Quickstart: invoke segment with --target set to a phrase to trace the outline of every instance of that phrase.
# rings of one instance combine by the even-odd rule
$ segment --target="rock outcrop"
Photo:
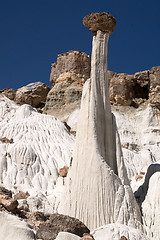
[[[151,103],[152,104],[160,109],[160,66],[156,67],[153,67],[150,71],[149,77],[150,81],[149,95],[149,99]]]
[[[85,81],[89,78],[90,72],[90,56],[82,52],[78,51],[72,51],[59,55],[58,54],[57,62],[52,65],[51,73],[50,77],[50,81],[52,85],[52,89],[50,91],[47,96],[45,107],[43,112],[49,114],[56,116],[63,116],[65,112],[68,113],[72,112],[76,108],[80,105],[80,101],[82,93],[82,88]]]
[[[2,93],[8,98],[11,100],[14,100],[16,95],[16,92],[17,90],[11,88],[7,88],[7,89],[0,90],[0,93]]]
[[[53,62],[50,77],[50,81],[53,85],[51,91],[48,86],[42,83],[33,83],[17,90],[8,88],[6,89],[0,90],[0,92],[10,99],[20,104],[28,104],[39,109],[39,111],[48,114],[53,115],[63,120],[67,120],[69,115],[76,109],[80,107],[80,100],[82,95],[82,91],[84,83],[90,76],[90,56],[79,51],[71,51],[60,55],[59,55],[55,64]],[[150,103],[160,109],[159,103],[160,101],[160,66],[148,70],[137,72],[133,75],[122,73],[116,73],[108,71],[109,88],[110,100],[111,104],[116,105],[139,107],[141,104],[146,105]]]
[[[49,219],[40,225],[38,231],[37,229],[36,237],[39,239],[46,240],[55,239],[59,232],[67,232],[72,233],[80,237],[84,236],[83,235],[83,233],[88,233],[90,232],[88,228],[80,221],[78,219],[72,218],[68,216],[58,214],[54,214],[50,216]]]
[[[69,52],[58,55],[57,62],[52,64],[51,66],[52,66],[50,77],[50,81],[52,85],[53,86],[54,86],[56,82],[63,81],[67,78],[69,80],[73,82],[77,81],[79,80],[84,82],[85,80],[89,78],[90,72],[90,56],[87,55],[87,54],[80,51],[69,51]]]
[[[5,239],[11,240],[11,234],[7,234],[6,227],[8,223],[11,228],[11,232],[14,225],[16,232],[16,228],[18,233],[12,236],[21,236],[21,231],[25,236],[28,231],[30,237],[30,234],[34,236],[33,232],[36,233],[36,239],[46,240],[55,239],[58,233],[62,231],[74,234],[75,238],[79,236],[79,240],[84,234],[89,234],[90,230],[79,220],[68,216],[57,214],[46,215],[42,212],[31,212],[28,210],[22,209],[21,210],[19,206],[21,201],[27,198],[28,194],[23,192],[19,192],[19,193],[14,195],[14,198],[12,196],[12,192],[7,189],[0,187],[0,221],[4,221],[2,225],[0,225],[0,229],[1,237],[5,235]],[[12,226],[10,226],[9,220],[13,220]],[[13,201],[17,204],[12,205]],[[1,201],[1,200],[5,198],[5,201]],[[14,199],[17,198],[18,201]],[[14,238],[17,240],[18,238]]]
[[[133,75],[122,73],[115,73],[108,70],[109,92],[110,98],[110,102],[112,105],[125,106],[132,106],[137,108],[141,105],[145,107],[149,103],[159,108],[160,97],[159,93],[160,83],[160,67],[154,67],[150,70],[148,70],[137,72]],[[56,69],[56,63],[51,72],[51,79],[53,79],[52,84],[53,82],[52,88],[47,96],[46,103],[43,112],[47,114],[53,115],[63,120],[67,121],[72,112],[80,107],[80,101],[82,93],[83,86],[85,81],[90,75],[89,71],[90,67],[90,58],[86,55],[86,60],[82,59],[86,66],[83,71],[85,78],[79,75],[79,77],[75,77],[75,73],[62,67],[61,71],[59,76]],[[66,66],[70,55],[74,55],[75,52],[74,52],[64,54],[62,60],[58,57],[57,61],[59,66],[65,65],[66,60]],[[77,65],[77,71],[81,72],[81,64]],[[86,74],[84,73],[86,69]],[[76,59],[75,62],[76,65]]]
[[[1,90],[0,89],[0,93],[1,93],[11,100],[13,100],[18,104],[22,105],[23,104],[28,104],[32,106],[33,107],[38,108],[40,109],[44,107],[46,100],[47,95],[50,89],[46,84],[39,82],[34,82],[36,83],[31,83],[17,90],[9,88]]]
[[[1,186],[0,187],[0,203],[7,211],[11,212],[15,210],[16,209],[17,209],[18,204],[17,200],[13,199],[12,198],[12,192],[8,190]]]
[[[66,177],[68,173],[69,167],[67,166],[62,167],[64,168],[60,168],[59,172],[59,176],[64,177]]]
[[[46,97],[50,89],[46,84],[39,82],[35,82],[37,83],[31,83],[21,88],[20,88],[16,91],[16,95],[14,101],[18,104],[28,104],[34,107],[41,107],[41,104],[45,105],[44,104],[46,100]]]
[[[84,86],[82,98],[80,114],[77,131],[76,141],[73,152],[73,159],[71,168],[67,176],[68,182],[66,183],[67,189],[64,197],[65,201],[61,200],[58,209],[59,212],[65,214],[78,218],[88,226],[92,230],[107,223],[118,222],[127,224],[141,229],[141,218],[139,209],[130,186],[123,160],[119,138],[116,127],[115,119],[111,112],[109,97],[109,93],[107,73],[107,46],[109,35],[109,33],[98,30],[93,37],[93,42],[91,62],[91,79],[87,80]]]
[[[119,74],[108,71],[109,79],[109,84],[110,98],[111,104],[115,104],[125,106],[132,106],[137,107],[142,103],[146,102],[148,100],[149,96],[149,71],[144,71],[135,73],[134,75],[130,75],[122,73]]]

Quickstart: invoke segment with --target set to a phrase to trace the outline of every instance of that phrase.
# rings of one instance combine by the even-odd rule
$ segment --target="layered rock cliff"
[[[90,77],[89,68],[90,70],[90,57],[84,54],[85,58],[80,58],[82,54],[81,52],[73,51],[62,55],[63,59],[62,63],[60,55],[57,59],[58,69],[57,69],[57,64],[53,64],[53,66],[51,72],[51,79],[54,79],[54,83],[50,91],[47,96],[46,103],[43,112],[46,114],[50,114],[56,116],[61,119],[65,119],[76,109],[80,106],[80,101],[82,93],[83,86],[86,79]],[[160,66],[154,67],[149,70],[138,72],[133,75],[122,73],[115,73],[108,70],[109,91],[111,104],[113,105],[132,106],[136,108],[140,106],[145,106],[150,103],[160,109],[160,95],[159,91],[160,85]],[[68,68],[64,69],[64,62],[73,62],[73,55],[80,55],[79,58],[82,62],[75,63],[77,68],[77,72],[81,72],[81,65],[85,65],[86,74],[76,74]],[[59,72],[59,68],[61,68],[61,72]],[[58,76],[57,71],[59,74]],[[53,81],[50,82],[53,83]]]
[[[59,55],[56,63],[52,64],[52,67],[50,77],[50,81],[52,85],[52,89],[50,91],[47,96],[46,103],[44,108],[43,113],[50,114],[59,117],[63,118],[65,111],[68,115],[70,113],[80,105],[80,101],[82,94],[82,89],[85,81],[89,78],[90,74],[90,57],[86,54],[79,51],[72,51]]]

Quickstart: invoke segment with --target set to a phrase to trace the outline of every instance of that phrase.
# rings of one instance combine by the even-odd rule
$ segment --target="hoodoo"
[[[111,111],[109,97],[107,70],[107,46],[109,34],[113,32],[116,22],[115,18],[109,13],[95,13],[87,16],[83,19],[83,23],[93,32],[93,37],[91,63],[91,78],[87,80],[84,86],[82,97],[80,115],[78,124],[76,141],[73,153],[73,160],[69,172],[65,181],[66,187],[65,197],[63,196],[58,207],[58,212],[76,217],[82,221],[92,230],[100,226],[110,223],[118,222],[124,224],[134,227],[141,228],[141,218],[139,209],[130,187],[125,168],[118,134],[117,131],[115,119]]]

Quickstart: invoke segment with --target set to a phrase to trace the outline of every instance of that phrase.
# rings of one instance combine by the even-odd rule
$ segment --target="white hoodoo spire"
[[[115,24],[115,19],[108,13],[97,13],[86,16],[83,22],[85,26],[89,26],[90,30],[94,32],[93,37],[93,41],[91,63],[91,78],[86,81],[83,91],[79,121],[77,129],[77,134],[76,141],[73,153],[73,161],[66,181],[67,191],[63,200],[61,199],[58,211],[61,213],[70,215],[79,219],[87,225],[92,230],[100,226],[110,223],[117,222],[135,227],[141,228],[141,221],[140,212],[130,187],[125,168],[114,116],[111,112],[109,97],[109,93],[107,73],[107,46],[109,33],[113,31]]]

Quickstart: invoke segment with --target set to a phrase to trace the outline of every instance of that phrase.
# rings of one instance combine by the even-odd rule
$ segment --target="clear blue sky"
[[[149,69],[154,66],[160,65],[160,0],[107,0],[42,0],[4,0],[0,2],[0,89],[12,87],[16,89],[32,82],[40,81],[45,83],[50,86],[49,79],[50,71],[52,62],[56,62],[57,55],[72,50],[80,50],[90,55],[91,49],[92,33],[81,23],[84,16],[93,12],[99,12],[108,11],[116,18],[117,22],[114,33],[110,35],[108,57],[108,69],[115,72],[124,72],[132,74],[138,71]]]

